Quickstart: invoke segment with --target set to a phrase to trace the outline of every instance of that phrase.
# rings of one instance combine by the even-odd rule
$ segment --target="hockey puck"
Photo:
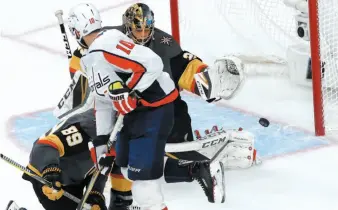
[[[263,127],[268,127],[270,123],[267,119],[263,118],[261,118],[260,117],[259,122]]]

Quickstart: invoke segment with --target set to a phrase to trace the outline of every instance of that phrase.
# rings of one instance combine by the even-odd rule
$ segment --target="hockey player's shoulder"
[[[123,25],[119,25],[117,26],[107,26],[103,27],[103,30],[110,30],[114,29],[119,31],[122,32],[124,31],[124,26]]]
[[[112,29],[110,30],[102,30],[97,36],[95,40],[91,45],[89,48],[89,53],[99,50],[106,50],[110,48],[112,49],[116,48],[111,46],[115,46],[121,39],[125,39],[128,37],[117,29]]]
[[[159,43],[164,46],[169,46],[167,47],[178,45],[178,44],[171,35],[157,28],[153,29],[155,30],[154,33],[154,37],[155,41]]]

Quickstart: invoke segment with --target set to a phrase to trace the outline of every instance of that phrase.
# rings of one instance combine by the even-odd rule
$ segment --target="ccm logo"
[[[60,109],[64,106],[65,100],[67,100],[71,93],[75,87],[76,83],[74,79],[72,79],[72,82],[66,92],[63,97],[60,101],[57,106],[58,106],[59,110]]]
[[[202,148],[206,148],[212,146],[225,142],[227,140],[226,137],[222,137],[222,138],[217,139],[210,142],[207,142],[202,145]]]

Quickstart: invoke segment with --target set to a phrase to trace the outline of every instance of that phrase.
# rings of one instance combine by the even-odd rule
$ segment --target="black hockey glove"
[[[53,201],[57,200],[61,198],[64,192],[61,187],[61,170],[58,165],[49,165],[44,169],[42,173],[42,177],[48,181],[52,184],[52,188],[46,185],[42,186],[42,191],[45,196],[49,199]]]
[[[113,163],[115,159],[116,154],[114,149],[112,148],[108,150],[108,148],[107,144],[109,139],[109,135],[102,135],[98,136],[92,141],[88,143],[89,151],[90,149],[91,158],[94,162],[95,166],[98,170],[101,170],[101,174],[105,175],[107,176],[110,172],[112,168]]]
[[[97,191],[91,191],[87,199],[87,201],[91,206],[92,204],[91,210],[107,210],[107,208],[105,202],[105,198],[103,194]]]

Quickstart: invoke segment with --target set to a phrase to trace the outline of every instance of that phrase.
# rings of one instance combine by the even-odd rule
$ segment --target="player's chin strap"
[[[232,98],[241,88],[245,78],[244,75],[244,67],[240,59],[234,56],[227,56],[216,60],[214,64],[205,71],[198,73],[194,75],[195,81],[201,97],[207,100],[215,98],[221,98],[227,100]]]

